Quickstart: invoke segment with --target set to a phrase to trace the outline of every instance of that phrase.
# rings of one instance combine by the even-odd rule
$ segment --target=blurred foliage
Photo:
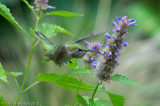
[[[122,51],[123,52],[120,58],[120,64],[118,68],[115,72],[116,73],[124,75],[131,79],[135,80],[137,82],[145,88],[150,90],[153,92],[147,92],[132,86],[122,85],[118,83],[110,82],[111,84],[105,83],[107,91],[111,91],[115,93],[122,94],[126,99],[126,106],[159,106],[160,91],[159,93],[160,87],[159,83],[160,77],[160,55],[159,57],[160,51],[160,13],[159,15],[160,7],[160,0],[53,0],[48,2],[51,5],[56,6],[56,10],[65,11],[69,11],[79,13],[85,15],[82,17],[72,17],[65,18],[57,16],[51,16],[48,18],[44,18],[40,21],[47,23],[53,23],[61,26],[78,36],[74,37],[70,36],[69,37],[61,33],[51,39],[54,44],[58,44],[62,42],[80,38],[91,32],[94,35],[98,34],[100,35],[94,36],[88,41],[97,41],[106,42],[101,37],[105,35],[99,33],[107,31],[111,31],[112,27],[111,21],[117,16],[124,16],[133,17],[136,19],[137,23],[136,27],[129,29],[129,36],[126,40],[129,42],[129,46]],[[31,45],[31,36],[25,36],[26,34],[16,28],[6,20],[0,16],[0,61],[3,65],[3,68],[9,72],[24,72],[26,68],[27,63]],[[61,106],[65,104],[71,104],[74,96],[72,92],[59,87],[50,83],[42,83],[29,90],[22,96],[21,101],[33,101],[40,102],[41,105],[50,106],[54,105],[57,106]],[[29,74],[27,78],[27,82],[25,86],[27,86],[34,82],[38,73],[50,72],[65,73],[71,69],[65,65],[61,67],[56,66],[53,62],[42,63],[41,61],[46,58],[44,51],[39,43],[35,48]],[[10,8],[12,14],[16,20],[23,28],[29,32],[29,27],[33,27],[35,21],[33,15],[24,3],[20,0],[0,0],[1,3],[7,5],[8,8]],[[6,84],[0,81],[0,94],[4,97],[6,101],[14,101],[18,93],[18,91],[14,81],[12,77],[8,77],[9,84]],[[95,76],[90,76],[86,75],[84,79],[94,85],[96,80]],[[84,95],[91,96],[91,92],[80,92]],[[23,76],[19,76],[17,79],[21,85]],[[102,99],[106,100],[106,96],[102,94],[102,95],[97,96]],[[27,0],[32,4],[33,4],[33,0]]]

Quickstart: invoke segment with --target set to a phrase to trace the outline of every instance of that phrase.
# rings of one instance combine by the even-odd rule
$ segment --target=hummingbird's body
[[[73,58],[81,58],[90,50],[87,50],[86,46],[82,44],[73,42],[68,42],[55,46],[53,46],[53,45],[43,34],[36,30],[37,31],[34,31],[36,37],[42,44],[46,52],[46,56],[50,58],[52,60],[58,65],[65,64],[65,63]]]

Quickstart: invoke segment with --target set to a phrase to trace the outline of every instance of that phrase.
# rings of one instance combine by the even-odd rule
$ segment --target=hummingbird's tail
[[[42,44],[47,54],[49,54],[49,52],[53,49],[53,45],[52,44],[47,37],[37,30],[34,31],[35,36]]]

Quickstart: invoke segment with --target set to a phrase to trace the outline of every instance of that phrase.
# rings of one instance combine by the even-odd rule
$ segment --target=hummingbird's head
[[[89,49],[85,47],[85,46],[78,43],[68,43],[70,44],[66,44],[64,45],[68,53],[68,55],[69,53],[71,57],[74,58],[83,58],[84,55],[88,52],[98,52],[94,50],[87,50]]]
[[[72,55],[71,53],[72,57],[77,58],[81,58],[86,54],[87,50],[84,50],[80,48],[75,49],[77,50],[72,51]]]

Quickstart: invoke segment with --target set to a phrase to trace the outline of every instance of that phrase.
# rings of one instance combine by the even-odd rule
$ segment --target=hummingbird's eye
[[[77,50],[79,51],[83,51],[83,50],[78,48]]]

